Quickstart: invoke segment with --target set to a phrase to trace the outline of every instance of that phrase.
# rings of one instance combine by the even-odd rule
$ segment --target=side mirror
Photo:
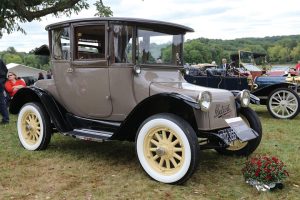
[[[141,67],[138,65],[134,65],[133,70],[136,75],[140,74],[141,72]]]

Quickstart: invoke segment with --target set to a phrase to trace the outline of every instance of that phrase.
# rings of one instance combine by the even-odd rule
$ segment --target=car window
[[[132,63],[132,43],[133,29],[131,26],[114,24],[112,26],[111,24],[111,29],[110,34],[111,33],[110,37],[111,45],[110,43],[111,52],[114,56],[112,58],[112,62],[115,63]]]
[[[151,30],[139,29],[138,32],[137,51],[138,59],[139,63],[146,64],[176,64],[177,59],[181,60],[180,55],[181,55],[182,43],[183,39],[182,35],[174,35],[166,33]]]
[[[52,30],[52,42],[51,40],[52,48],[52,58],[58,60],[68,60],[69,58],[70,37],[70,34],[69,27],[62,27],[64,28],[59,28]]]
[[[89,59],[105,59],[105,26],[103,25],[91,25],[89,26],[83,26],[75,27],[74,31],[75,37],[74,53],[75,53],[74,57],[76,60]]]

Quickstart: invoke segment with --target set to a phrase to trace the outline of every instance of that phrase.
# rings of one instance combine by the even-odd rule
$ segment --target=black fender
[[[38,87],[32,86],[33,87],[28,87],[20,89],[14,96],[11,101],[9,109],[10,113],[14,114],[18,114],[23,105],[30,102],[41,102],[47,112],[48,113],[51,120],[54,124],[56,128],[59,132],[67,132],[73,130],[67,122],[64,116],[65,116],[66,110],[56,101],[52,95]]]
[[[171,113],[175,114],[184,119],[189,123],[190,123],[194,130],[198,132],[196,120],[194,114],[194,110],[200,109],[199,104],[195,100],[190,97],[183,95],[175,93],[160,93],[151,96],[138,103],[134,109],[133,109],[122,123],[118,131],[113,135],[111,139],[125,140],[134,141],[135,139],[136,133],[139,127],[142,123],[145,120],[149,117],[155,114],[162,113]]]
[[[261,99],[261,103],[264,105],[265,103],[266,105],[267,99],[270,93],[276,89],[281,88],[289,88],[297,92],[297,86],[291,83],[287,83],[283,82],[284,83],[280,83],[274,84],[260,88],[256,89],[257,90],[252,91],[252,94],[259,97]]]

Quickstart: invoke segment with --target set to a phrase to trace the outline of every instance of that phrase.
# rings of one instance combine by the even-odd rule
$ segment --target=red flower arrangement
[[[242,170],[245,180],[255,180],[260,182],[264,184],[275,183],[281,182],[284,178],[288,178],[289,174],[284,163],[280,160],[277,158],[273,156],[256,156],[251,158],[246,161],[245,166]]]

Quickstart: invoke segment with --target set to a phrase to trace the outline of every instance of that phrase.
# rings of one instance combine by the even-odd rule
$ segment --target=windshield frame
[[[152,66],[157,67],[159,66],[178,67],[178,66],[183,67],[183,53],[184,33],[166,29],[159,29],[154,27],[150,27],[138,26],[136,30],[136,40],[135,45],[136,53],[135,51],[136,57],[136,63],[142,66]],[[170,53],[170,56],[168,57],[167,53]],[[162,43],[157,44],[160,40]],[[168,40],[168,43],[164,42]],[[171,47],[170,50],[167,48]]]

